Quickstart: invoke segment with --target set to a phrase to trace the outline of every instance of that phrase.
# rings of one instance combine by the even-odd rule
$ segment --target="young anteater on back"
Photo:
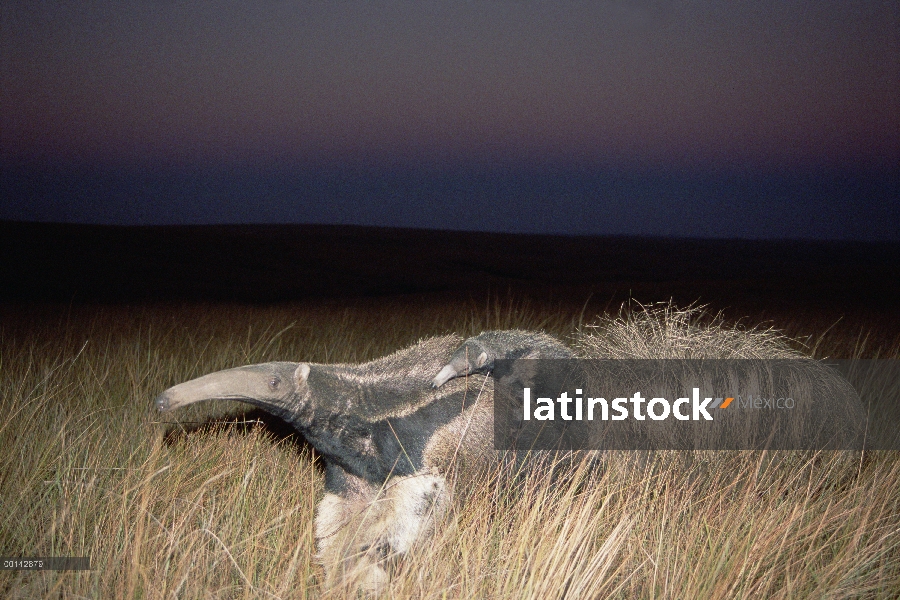
[[[449,363],[444,366],[431,383],[437,389],[453,378],[476,374],[489,374],[493,369],[495,360],[502,359],[564,359],[575,358],[574,353],[557,339],[543,333],[520,330],[507,330],[503,331],[487,331],[466,340],[463,345],[454,352]]]

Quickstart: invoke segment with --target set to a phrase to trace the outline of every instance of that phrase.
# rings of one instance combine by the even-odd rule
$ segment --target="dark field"
[[[203,300],[282,301],[314,297],[359,297],[426,292],[480,292],[511,289],[539,297],[558,295],[599,295],[605,299],[634,297],[644,302],[674,297],[679,303],[716,300],[729,304],[759,301],[766,305],[892,308],[900,298],[900,243],[667,239],[663,238],[537,236],[313,225],[265,226],[114,227],[0,222],[0,298],[69,301]]]

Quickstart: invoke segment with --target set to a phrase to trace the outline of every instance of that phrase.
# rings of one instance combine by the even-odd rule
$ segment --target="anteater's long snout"
[[[448,364],[439,372],[432,382],[432,388],[439,388],[450,379],[457,377],[457,368],[452,364]]]
[[[169,410],[170,406],[170,400],[166,392],[164,392],[155,399],[155,404],[157,409],[161,411],[165,411]]]
[[[168,411],[201,401],[216,399],[232,399],[241,400],[248,396],[252,397],[251,387],[265,388],[264,384],[258,383],[253,387],[254,379],[266,380],[263,375],[248,372],[244,369],[232,369],[214,373],[176,385],[162,392],[155,400],[156,407],[161,411]]]
[[[308,376],[308,366],[304,363],[298,371],[300,363],[280,362],[272,362],[229,369],[212,373],[174,386],[161,393],[154,401],[157,408],[161,411],[168,411],[206,400],[234,400],[246,402],[264,407],[269,405],[280,407],[296,390],[297,378]]]

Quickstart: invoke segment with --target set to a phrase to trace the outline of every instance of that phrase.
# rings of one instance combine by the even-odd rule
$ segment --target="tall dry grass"
[[[311,452],[295,440],[257,426],[237,427],[222,419],[247,409],[234,403],[199,405],[176,415],[182,425],[163,424],[151,400],[169,385],[221,368],[275,359],[354,363],[380,356],[428,335],[454,331],[467,335],[498,328],[542,329],[568,340],[590,318],[580,303],[543,304],[506,298],[478,301],[418,297],[345,303],[314,302],[268,307],[230,306],[2,307],[0,349],[0,554],[23,556],[91,556],[91,572],[0,571],[0,596],[7,598],[215,597],[238,598],[340,598],[354,595],[352,588],[321,589],[321,575],[314,561],[313,515],[323,481]],[[553,485],[536,474],[500,487],[495,476],[457,484],[453,507],[432,540],[392,566],[393,579],[383,594],[396,598],[492,598],[897,597],[900,589],[900,458],[896,453],[869,453],[849,474],[839,453],[812,457],[805,464],[768,462],[761,454],[727,453],[712,462],[678,452],[643,467],[596,472],[577,464]],[[770,324],[806,341],[806,351],[822,356],[861,355],[900,358],[900,348],[860,344],[880,323],[864,328],[803,323],[788,315]]]

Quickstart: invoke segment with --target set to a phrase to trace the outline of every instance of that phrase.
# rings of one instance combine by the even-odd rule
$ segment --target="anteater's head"
[[[310,365],[306,363],[284,362],[272,362],[240,367],[216,372],[179,384],[164,391],[156,400],[156,406],[162,411],[168,411],[201,401],[219,399],[246,402],[260,407],[274,414],[283,415],[295,413],[307,394],[307,381],[310,371]]]
[[[462,376],[471,375],[476,373],[487,374],[493,367],[494,361],[493,352],[485,345],[474,339],[469,339],[453,354],[449,363],[437,374],[432,383],[432,388],[438,388],[451,379]]]

